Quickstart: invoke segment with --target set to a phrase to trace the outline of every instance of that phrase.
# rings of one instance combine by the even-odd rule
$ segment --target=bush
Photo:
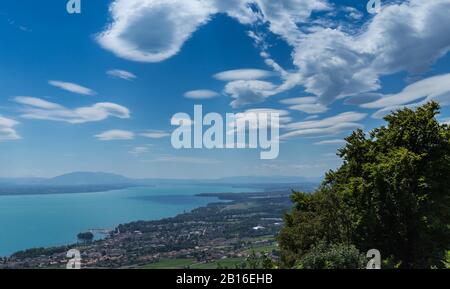
[[[446,256],[444,260],[443,259],[443,263],[446,269],[450,269],[450,251],[447,251],[446,254]]]
[[[354,245],[334,244],[330,245],[320,241],[320,243],[312,247],[312,249],[300,259],[296,265],[297,268],[302,269],[362,269],[366,267],[367,260],[363,253],[362,255]]]

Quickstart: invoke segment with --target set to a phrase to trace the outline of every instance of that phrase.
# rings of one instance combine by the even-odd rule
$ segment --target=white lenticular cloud
[[[272,96],[299,86],[303,87],[306,92],[317,97],[320,104],[327,105],[338,99],[359,96],[365,93],[373,93],[381,88],[380,77],[401,72],[416,74],[425,71],[437,60],[450,52],[450,16],[450,0],[425,0],[392,1],[383,5],[383,9],[365,22],[352,29],[345,29],[348,25],[340,25],[343,19],[335,19],[330,12],[311,19],[313,12],[326,12],[337,7],[324,0],[189,0],[114,0],[110,7],[112,21],[103,32],[98,35],[97,40],[106,49],[125,59],[144,62],[160,62],[176,55],[197,29],[211,20],[215,14],[223,13],[243,24],[248,24],[249,29],[258,28],[247,33],[260,50],[259,55],[264,58],[265,63],[282,78],[283,84],[270,88],[268,82],[255,83],[274,74],[265,70],[245,69],[226,71],[216,74],[214,78],[229,82],[224,91],[235,99],[232,103],[233,107],[261,102]],[[266,48],[272,45],[255,30],[267,29],[292,47],[292,62],[294,69],[287,72],[271,58]],[[360,19],[361,15],[354,9],[344,7],[350,18]],[[361,104],[368,100],[360,97],[351,101]],[[318,112],[324,107],[314,106]],[[299,110],[308,110],[300,105]]]
[[[194,90],[186,92],[184,95],[186,98],[195,99],[208,99],[217,97],[220,95],[216,92],[211,90],[204,89],[200,89],[202,90]]]
[[[5,141],[16,140],[21,138],[18,134],[14,128],[16,126],[20,123],[12,119],[7,118],[0,115],[0,142]]]
[[[346,144],[346,141],[342,139],[333,139],[331,140],[326,140],[314,143],[316,144],[314,145],[341,145]]]
[[[284,140],[297,137],[317,137],[330,136],[335,135],[339,133],[352,131],[356,129],[362,129],[363,125],[356,123],[341,123],[327,127],[314,128],[294,130],[285,134],[280,137],[283,141]]]
[[[263,102],[267,98],[272,95],[274,95],[275,85],[269,82],[257,80],[241,80],[229,82],[225,87],[224,92],[228,95],[235,99],[231,103],[232,108],[236,108],[251,104]]]
[[[94,136],[98,139],[102,141],[121,140],[130,140],[134,139],[134,133],[129,131],[121,130],[109,130]]]
[[[328,111],[330,109],[326,106],[318,103],[314,104],[302,104],[290,106],[288,109],[301,111],[307,114],[320,114]]]
[[[165,131],[155,130],[151,130],[140,134],[140,136],[153,139],[159,139],[163,138],[168,137],[172,134],[170,133]]]
[[[63,109],[63,106],[62,106],[58,104],[54,103],[38,98],[26,96],[18,96],[16,97],[15,98],[15,102],[37,108],[50,110],[55,109],[53,110],[59,109]]]
[[[405,87],[400,93],[387,95],[381,95],[371,102],[363,102],[360,106],[364,108],[379,109],[374,113],[373,113],[371,118],[380,119],[394,111],[405,108],[412,108],[412,109],[424,104],[429,101],[436,101],[442,106],[446,106],[450,105],[450,74],[444,74],[427,78],[416,82]]]
[[[95,91],[89,88],[73,83],[54,80],[50,80],[48,83],[51,85],[56,87],[73,93],[85,95],[95,95],[96,93]]]
[[[105,103],[97,103],[91,106],[82,107],[70,109],[58,104],[34,97],[15,97],[14,101],[25,106],[21,110],[21,117],[28,119],[45,120],[58,121],[76,124],[91,122],[101,121],[111,117],[115,117],[125,119],[130,117],[130,112],[126,107],[113,103],[103,102]]]
[[[287,124],[285,128],[289,131],[280,137],[283,140],[299,137],[317,137],[330,136],[345,132],[351,131],[359,128],[363,128],[363,126],[357,122],[363,120],[367,116],[368,115],[364,113],[352,112],[346,112],[337,115],[319,120],[312,120]]]
[[[107,75],[117,78],[118,78],[130,81],[136,79],[137,77],[136,75],[128,71],[118,69],[115,69],[107,71]]]
[[[200,26],[208,22],[210,15],[216,11],[213,6],[209,5],[207,1],[193,0],[189,1],[173,0],[115,0],[110,7],[110,11],[113,21],[106,30],[96,37],[101,46],[111,51],[120,57],[135,61],[146,62],[159,62],[169,58],[177,54],[180,50],[182,46]]]
[[[238,124],[242,125],[245,121],[249,123],[248,127],[243,126],[241,127],[250,130],[267,129],[274,125],[274,127],[283,128],[290,122],[292,121],[289,111],[285,110],[266,108],[260,108],[258,109],[249,109],[241,113],[236,114],[236,119],[229,123],[229,128],[227,128],[227,134],[232,134],[238,131],[243,131],[237,129]],[[269,121],[267,123],[259,122],[259,119],[261,119],[261,115],[267,116],[268,121],[274,113],[278,116],[279,123],[273,123]]]
[[[97,40],[103,48],[111,51],[120,57],[134,61],[147,62],[158,62],[163,61],[177,54],[185,43],[199,27],[209,22],[212,16],[218,13],[224,13],[243,24],[253,24],[261,22],[261,16],[271,24],[270,28],[274,33],[281,34],[286,37],[292,33],[299,34],[296,28],[296,22],[306,20],[313,11],[319,11],[329,8],[325,0],[285,0],[273,5],[271,0],[179,0],[115,0],[110,6],[110,12],[112,19],[106,30],[97,35]]]
[[[320,120],[313,120],[301,122],[291,123],[287,126],[289,130],[306,129],[329,127],[336,124],[343,123],[348,123],[357,122],[363,120],[367,115],[366,113],[352,112],[346,112],[337,115]]]
[[[315,97],[298,97],[296,98],[290,98],[281,100],[280,103],[284,104],[293,105],[312,104],[313,104],[317,102],[317,98]]]
[[[290,105],[288,109],[294,110],[301,111],[307,114],[320,114],[328,111],[329,109],[328,107],[322,104],[318,103],[318,99],[315,97],[298,97],[296,98],[292,98],[284,99],[279,102],[282,104],[286,104]]]
[[[255,69],[238,69],[236,70],[231,70],[218,73],[213,76],[215,78],[222,81],[227,81],[227,82],[231,81],[242,80],[255,80],[267,78],[271,77],[275,75],[273,72],[265,70]]]
[[[328,104],[339,98],[375,91],[381,87],[379,77],[402,71],[413,73],[423,72],[436,60],[446,54],[450,48],[450,34],[444,30],[450,26],[450,0],[425,1],[415,0],[402,2],[384,5],[383,9],[377,14],[357,34],[350,34],[338,29],[324,28],[317,29],[312,33],[305,35],[294,48],[294,64],[298,67],[301,77],[300,84],[304,86],[307,92],[317,95],[322,103]]]
[[[445,100],[444,96],[450,95],[450,73],[428,78],[418,81],[406,87],[399,94],[386,95],[380,99],[376,100],[376,101],[363,104],[361,106],[365,108],[382,108],[396,106],[405,104],[422,99],[431,100]]]

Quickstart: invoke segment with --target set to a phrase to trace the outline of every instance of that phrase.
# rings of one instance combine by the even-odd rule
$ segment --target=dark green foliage
[[[78,240],[82,241],[80,242],[84,242],[86,243],[91,242],[94,238],[94,237],[93,233],[89,232],[85,232],[83,233],[79,233],[77,236]]]
[[[445,257],[443,261],[444,268],[449,269],[450,269],[450,251],[447,251]]]
[[[242,263],[238,265],[237,264],[235,269],[275,269],[276,265],[272,259],[267,255],[269,254],[261,253],[257,253],[253,250],[251,253]],[[222,267],[219,263],[218,269],[226,269],[228,268]]]
[[[296,264],[296,268],[305,269],[362,269],[366,267],[367,260],[363,253],[362,255],[357,248],[351,244],[350,246],[343,244],[335,244],[329,245],[324,242],[319,242],[317,245],[313,246],[309,252],[302,256],[300,260]]]
[[[339,169],[327,173],[325,180],[317,192],[313,194],[295,193],[292,198],[295,206],[292,212],[285,217],[286,225],[279,237],[283,260],[286,266],[292,266],[322,240],[328,243],[354,245],[363,252],[373,248],[380,250],[383,257],[390,257],[394,263],[399,262],[402,268],[418,268],[443,267],[444,256],[450,245],[450,130],[448,125],[440,125],[435,117],[439,110],[439,104],[432,102],[414,110],[403,109],[385,117],[388,125],[372,131],[368,137],[359,129],[346,139],[347,145],[338,151],[344,162]]]

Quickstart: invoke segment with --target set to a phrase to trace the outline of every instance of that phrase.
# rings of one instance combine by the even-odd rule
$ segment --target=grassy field
[[[210,263],[200,263],[194,264],[189,268],[196,269],[216,269],[219,267],[219,263],[222,268],[226,267],[230,269],[235,269],[236,265],[240,265],[244,260],[244,258],[226,258],[228,259],[224,259]]]
[[[257,253],[269,253],[273,251],[274,250],[278,250],[278,247],[276,243],[269,245],[255,246],[251,248],[246,250],[245,253],[249,254],[253,251],[255,251]]]
[[[192,269],[216,269],[220,266],[230,268],[235,268],[235,266],[240,264],[244,259],[242,258],[229,258],[209,263],[199,263],[193,259],[169,259],[161,260],[160,262],[148,264],[138,268],[142,269],[182,269],[188,267]]]
[[[195,263],[197,262],[193,259],[165,259],[155,263],[153,263],[145,265],[140,267],[142,269],[182,269]]]
[[[256,237],[249,239],[252,241],[258,241],[269,240],[273,241],[271,240],[275,241],[275,237],[271,235],[266,235],[264,236]]]
[[[222,211],[237,210],[246,210],[251,208],[257,206],[254,202],[242,202],[244,203],[232,204],[234,205],[229,205],[222,209]]]
[[[240,265],[246,258],[227,258],[208,263],[199,262],[194,259],[164,259],[156,263],[147,264],[138,268],[145,269],[182,269],[188,267],[192,269],[217,269],[218,267],[234,269],[236,265]],[[274,236],[268,235],[247,239],[246,241],[254,242],[263,241],[272,241],[271,244],[261,245],[257,245],[250,248],[243,252],[249,255],[254,251],[257,253],[269,253],[274,250],[278,250],[278,246],[275,240]]]

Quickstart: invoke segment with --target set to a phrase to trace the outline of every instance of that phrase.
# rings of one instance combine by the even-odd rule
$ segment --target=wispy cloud
[[[48,83],[51,85],[56,87],[73,93],[85,95],[95,95],[96,93],[95,91],[89,88],[80,85],[75,83],[59,81],[55,80],[50,80]]]
[[[360,20],[365,15],[362,12],[357,9],[353,7],[344,7],[342,10],[347,14],[346,16],[352,20]]]
[[[438,75],[418,81],[404,88],[400,93],[388,95],[383,95],[375,101],[361,104],[360,106],[364,108],[370,108],[372,109],[377,108],[380,109],[371,116],[375,118],[381,118],[391,112],[404,107],[409,107],[411,108],[416,107],[428,101],[434,100],[438,102],[443,106],[450,105],[450,73],[448,74]]]
[[[186,98],[195,99],[208,99],[217,97],[220,95],[216,92],[211,90],[204,89],[200,89],[202,90],[194,90],[184,93],[184,95]]]
[[[109,130],[94,136],[96,138],[102,141],[122,140],[130,140],[134,139],[134,133],[130,131],[120,130]]]
[[[136,75],[128,71],[124,70],[117,69],[113,69],[106,72],[109,76],[126,80],[130,81],[136,79],[137,77]]]
[[[293,105],[312,104],[317,103],[317,100],[319,100],[315,97],[297,97],[295,98],[290,98],[284,99],[279,102],[282,104]]]
[[[140,133],[140,136],[153,139],[158,139],[168,137],[172,134],[171,133],[166,131],[156,130],[150,130],[142,133]]]
[[[328,111],[329,109],[328,107],[322,104],[318,103],[318,99],[315,97],[300,97],[296,98],[292,98],[284,99],[279,102],[282,104],[286,104],[290,105],[289,109],[303,112],[307,114],[320,114]]]
[[[315,145],[341,145],[346,144],[346,141],[342,139],[330,139],[332,140],[327,140],[316,142]]]
[[[16,121],[15,120],[4,117],[0,115],[0,141],[16,140],[21,138],[14,128],[16,126],[20,123]]]
[[[429,100],[444,100],[450,101],[450,73],[428,78],[418,81],[406,87],[399,93],[385,96],[373,102],[360,105],[365,108],[381,108],[406,104],[418,100],[427,98]]]
[[[149,160],[145,160],[145,162],[159,162],[178,163],[199,164],[216,164],[220,163],[220,161],[212,159],[205,158],[189,157],[178,156],[170,155],[160,155],[162,156],[158,156],[153,159]]]
[[[25,106],[21,110],[21,117],[27,119],[48,120],[66,122],[74,124],[101,121],[111,117],[115,117],[125,119],[130,117],[130,112],[127,108],[117,104],[107,102],[94,104],[91,106],[82,107],[70,109],[56,103],[51,102],[38,98],[32,97],[21,96],[13,98],[15,102]]]
[[[138,156],[136,155],[141,155],[149,152],[149,148],[146,146],[138,146],[136,147],[135,147],[129,151],[130,154],[134,155]]]
[[[450,125],[450,118],[443,118],[445,119],[441,120],[441,124],[443,124]]]
[[[313,120],[319,118],[319,115],[309,115],[311,116],[307,116],[304,120],[305,121],[309,120]]]
[[[24,32],[32,32],[32,29],[29,27],[19,23],[15,20],[11,18],[8,17],[6,13],[0,12],[0,19],[3,18],[5,18],[5,21],[10,25]]]

